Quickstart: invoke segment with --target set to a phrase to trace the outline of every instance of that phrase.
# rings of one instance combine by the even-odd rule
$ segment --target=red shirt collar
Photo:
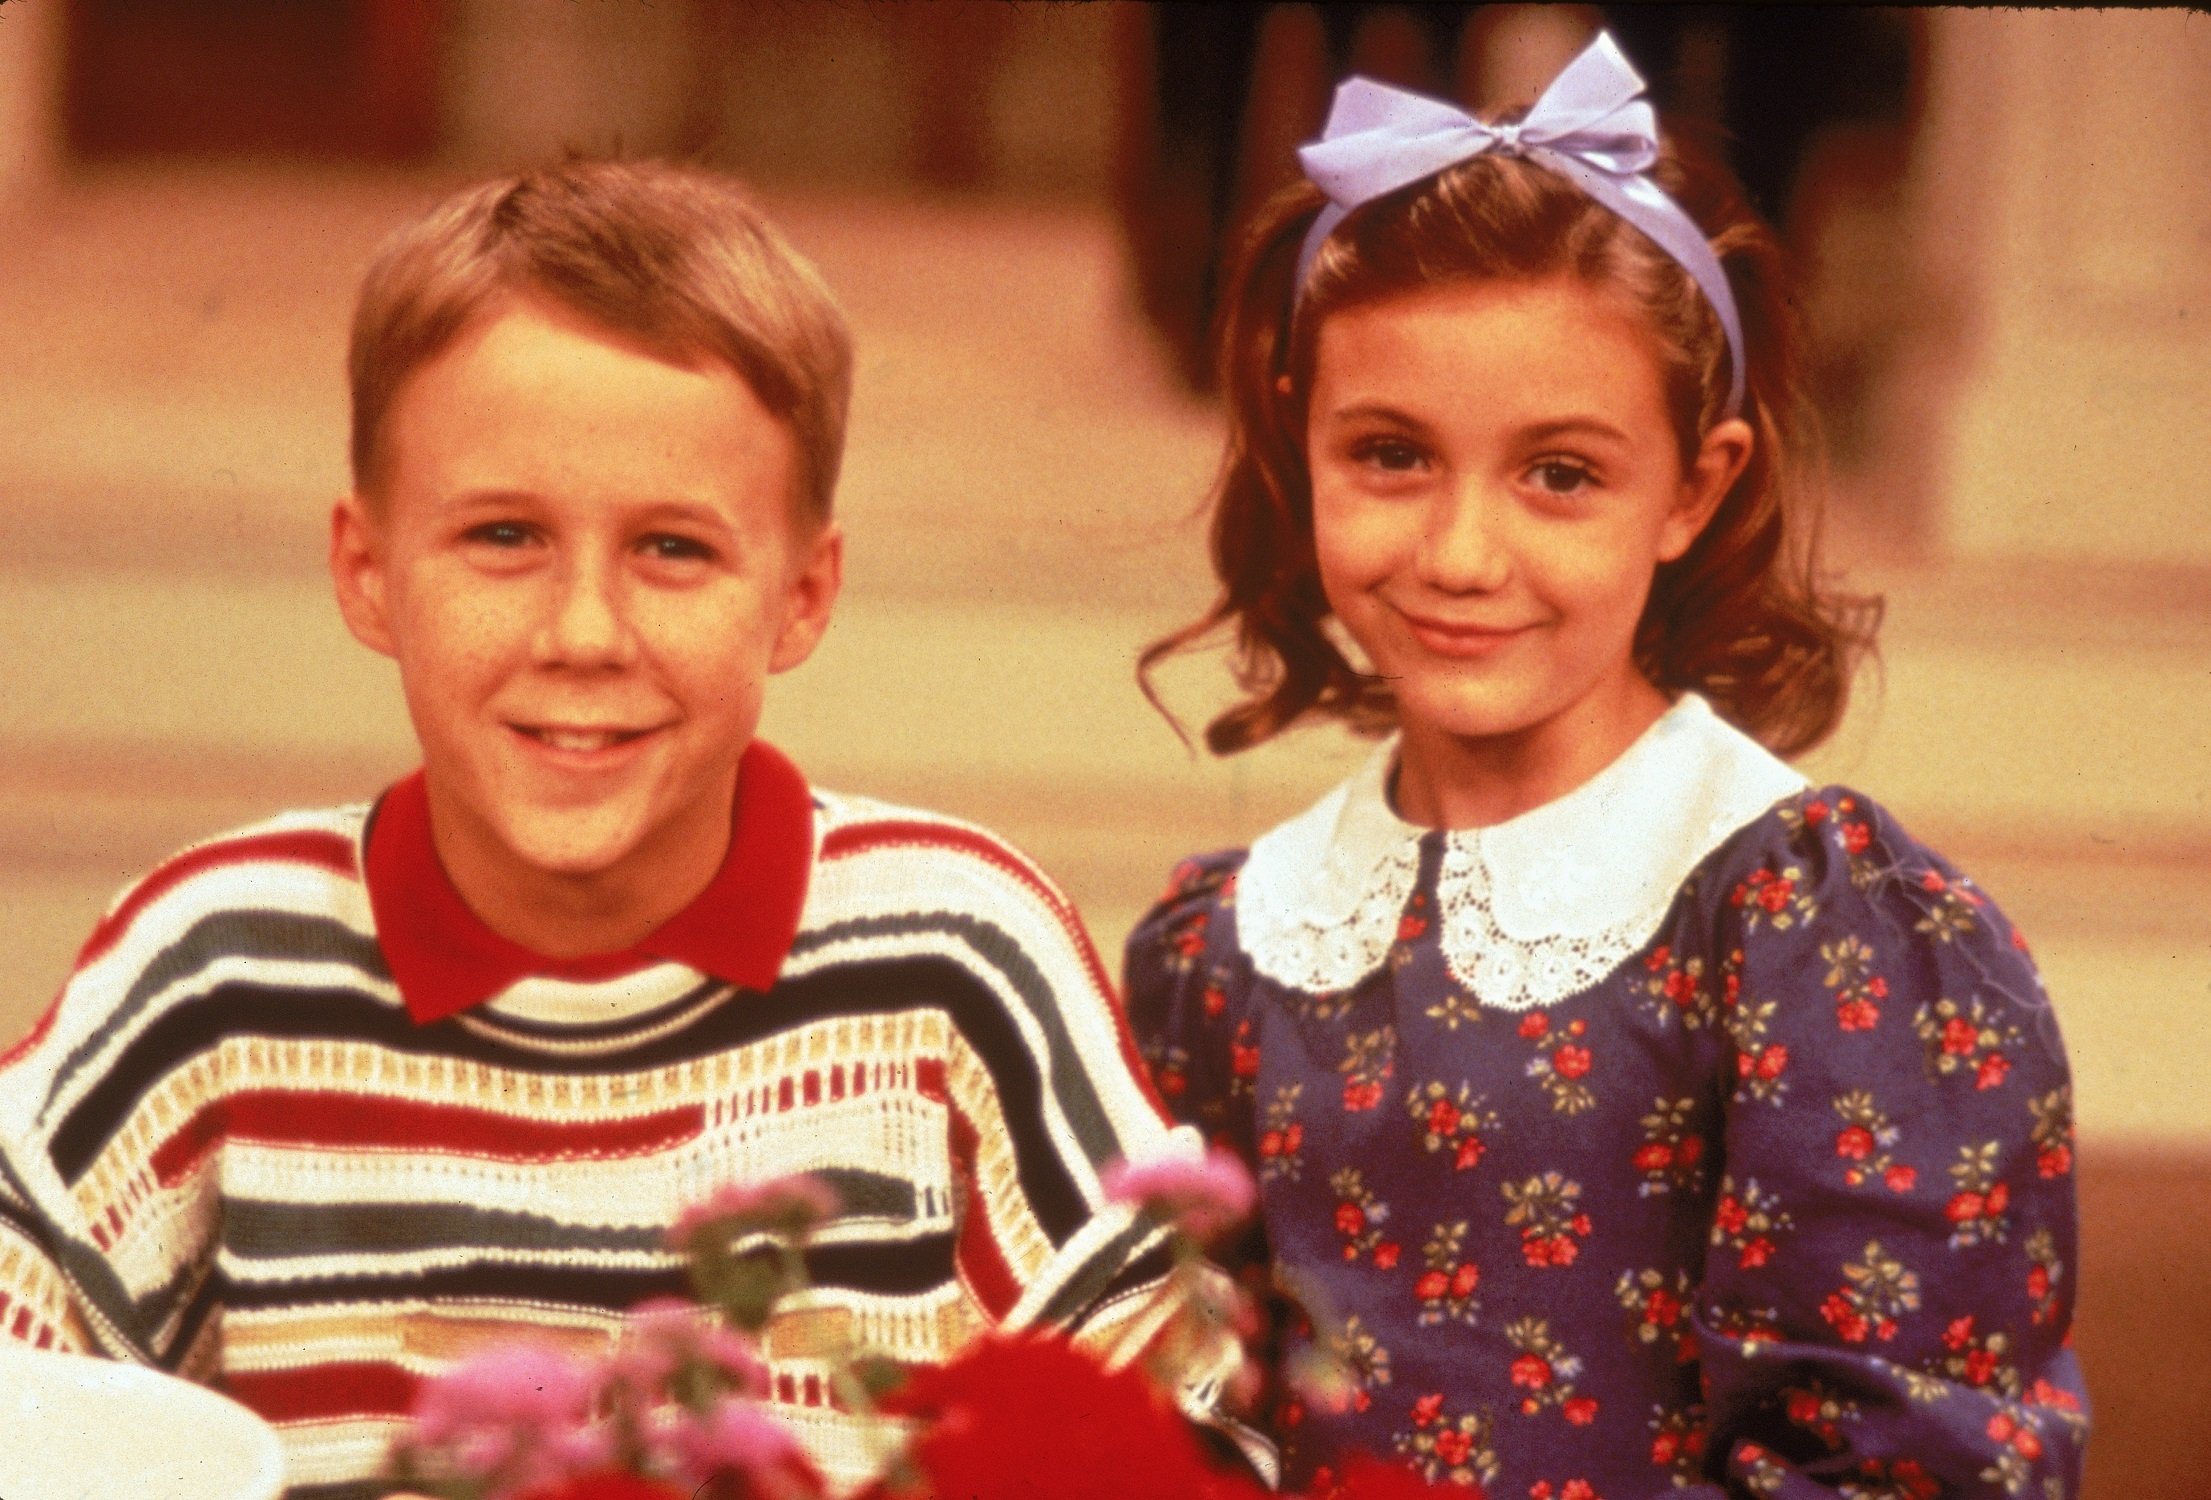
[[[424,774],[418,771],[389,789],[373,812],[363,864],[379,945],[415,1023],[424,1025],[473,1007],[532,975],[587,982],[615,977],[662,960],[673,960],[743,988],[764,991],[773,985],[797,932],[813,858],[812,801],[802,774],[781,752],[755,739],[740,762],[728,853],[711,883],[687,906],[629,950],[564,959],[547,958],[490,930],[466,905],[434,852]]]

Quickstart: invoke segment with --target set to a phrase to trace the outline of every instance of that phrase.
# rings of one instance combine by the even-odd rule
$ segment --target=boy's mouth
[[[555,750],[579,754],[594,753],[632,742],[652,733],[654,729],[596,729],[520,724],[509,724],[515,731]]]

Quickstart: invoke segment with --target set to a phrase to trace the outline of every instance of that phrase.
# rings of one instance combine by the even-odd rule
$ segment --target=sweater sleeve
[[[1711,1229],[1698,1317],[1713,1461],[1731,1497],[2005,1497],[2075,1492],[2087,1424],[2083,1390],[2069,1340],[2076,1244],[2070,1082],[2054,1014],[2019,935],[1981,891],[1861,797],[1831,789],[1783,812],[1793,836],[1750,867],[1726,871],[1716,894],[1724,943],[1725,1172]]]

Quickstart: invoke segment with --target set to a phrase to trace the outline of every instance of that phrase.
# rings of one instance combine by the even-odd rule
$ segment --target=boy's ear
[[[353,636],[369,648],[387,656],[396,654],[386,606],[386,581],[380,529],[360,496],[353,494],[340,499],[332,509],[329,566],[340,612]]]
[[[843,539],[841,528],[834,520],[824,523],[809,540],[803,541],[786,589],[783,620],[769,661],[770,672],[780,673],[799,666],[812,654],[826,632],[842,581]]]
[[[1716,425],[1705,436],[1694,460],[1683,479],[1677,502],[1664,521],[1658,555],[1661,562],[1673,562],[1685,554],[1705,528],[1748,463],[1755,441],[1754,430],[1741,418],[1731,418]]]

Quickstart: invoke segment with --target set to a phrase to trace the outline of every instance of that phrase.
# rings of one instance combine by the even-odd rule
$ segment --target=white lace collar
[[[1437,886],[1441,948],[1452,975],[1483,1005],[1517,1011],[1550,1005],[1591,987],[1651,938],[1690,871],[1728,836],[1807,784],[1799,773],[1715,715],[1703,698],[1686,694],[1612,764],[1576,791],[1498,825],[1446,833]],[[1237,881],[1239,941],[1261,975],[1309,994],[1348,989],[1384,962],[1418,875],[1420,828],[1397,816],[1385,793],[1397,748],[1393,740],[1315,806],[1257,839]]]

